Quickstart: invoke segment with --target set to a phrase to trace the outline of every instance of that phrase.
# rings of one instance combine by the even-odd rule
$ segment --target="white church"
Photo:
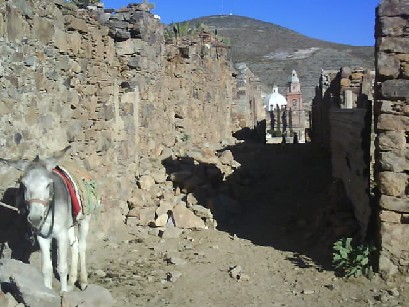
[[[299,142],[305,142],[305,114],[302,100],[301,87],[299,79],[295,70],[293,70],[288,82],[286,90],[285,97],[278,92],[278,87],[274,85],[271,93],[264,98],[264,107],[266,112],[267,124],[266,126],[267,130],[267,138],[287,136],[293,138],[295,135]]]

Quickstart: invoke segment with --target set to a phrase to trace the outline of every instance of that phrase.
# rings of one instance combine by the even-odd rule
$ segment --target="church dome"
[[[277,108],[277,104],[280,108],[284,105],[284,106],[287,105],[287,101],[285,97],[279,93],[278,92],[278,88],[275,84],[272,91],[272,92],[270,95],[266,96],[265,103],[265,107],[267,111],[272,111]]]

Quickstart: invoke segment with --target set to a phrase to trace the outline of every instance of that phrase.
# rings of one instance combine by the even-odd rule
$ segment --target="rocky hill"
[[[314,88],[317,84],[321,69],[338,69],[343,66],[360,66],[373,69],[374,65],[374,47],[360,47],[338,44],[311,38],[278,25],[242,16],[224,15],[217,15],[198,18],[187,21],[192,25],[203,23],[213,30],[217,30],[218,35],[229,38],[232,47],[231,54],[233,62],[246,62],[254,73],[261,79],[263,91],[270,92],[273,85],[277,84],[282,94],[292,70],[296,70],[300,78],[305,103],[310,103],[314,93]],[[332,31],[329,26],[328,31]],[[353,35],[353,29],[350,34]]]

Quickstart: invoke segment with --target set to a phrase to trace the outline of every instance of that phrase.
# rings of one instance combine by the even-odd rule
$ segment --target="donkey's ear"
[[[46,168],[50,171],[57,166],[59,162],[69,150],[71,147],[72,146],[68,146],[63,149],[55,153],[50,157],[44,160],[45,164],[46,164]]]
[[[61,150],[55,153],[52,157],[53,158],[58,160],[62,158],[71,148],[71,145],[68,145],[68,146]]]
[[[0,163],[2,163],[21,171],[23,171],[25,170],[27,166],[31,161],[27,160],[21,160],[23,159],[17,160],[9,160],[1,158],[0,159]]]

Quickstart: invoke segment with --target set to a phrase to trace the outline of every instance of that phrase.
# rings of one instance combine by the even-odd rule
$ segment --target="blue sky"
[[[295,31],[307,36],[328,41],[359,46],[374,46],[374,33],[375,9],[381,0],[189,0],[150,0],[147,2],[155,4],[155,9],[151,12],[160,16],[163,23],[179,22],[199,17],[213,15],[224,15],[231,14],[243,16],[277,24]],[[102,0],[107,8],[118,8],[123,7],[132,2],[143,2],[138,0]]]

